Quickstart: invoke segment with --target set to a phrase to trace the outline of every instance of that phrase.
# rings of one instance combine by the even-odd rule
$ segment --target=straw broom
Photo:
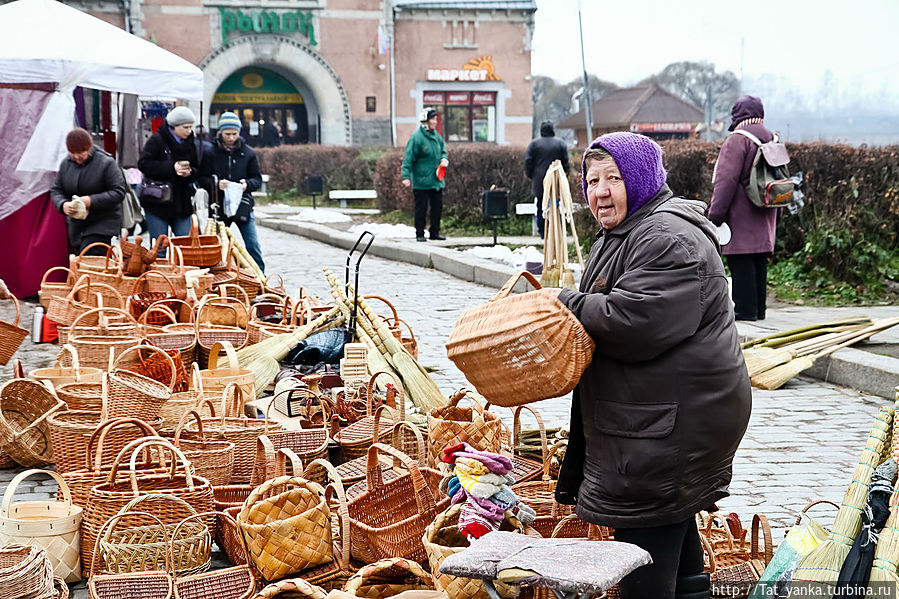
[[[764,390],[776,390],[803,371],[813,366],[817,360],[874,335],[899,323],[899,317],[877,321],[872,325],[854,333],[849,339],[816,354],[809,356],[802,356],[758,374],[750,379],[753,385]]]
[[[834,522],[833,529],[829,538],[819,545],[801,561],[793,576],[793,581],[808,581],[820,583],[834,583],[837,579],[843,563],[861,526],[861,513],[867,501],[868,489],[875,467],[879,465],[893,421],[894,411],[892,407],[883,407],[876,418],[850,484]]]
[[[871,318],[866,317],[851,317],[818,324],[807,325],[790,330],[777,332],[766,336],[750,340],[741,344],[741,349],[745,349],[759,345],[776,346],[776,342],[785,338],[789,338],[795,335],[807,332],[813,332],[816,330],[847,325],[862,324],[866,326],[872,324]],[[775,342],[775,345],[770,345],[771,342]]]
[[[773,347],[759,346],[743,350],[744,360],[751,378],[765,371],[802,356],[812,354],[852,337],[854,333],[863,329],[865,325],[848,325],[826,329],[819,329],[811,334],[811,338],[804,341],[795,342],[779,347]],[[799,336],[806,336],[810,333],[804,333]]]
[[[890,511],[888,519],[878,538],[870,578],[870,583],[891,583],[899,586],[899,491],[894,491],[889,500]],[[899,461],[899,419],[895,419],[895,409],[899,409],[899,385],[896,389],[892,435],[891,457]]]

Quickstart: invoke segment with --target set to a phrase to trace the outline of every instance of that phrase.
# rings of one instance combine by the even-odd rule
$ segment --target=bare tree
[[[574,112],[572,104],[572,96],[584,86],[580,76],[565,84],[561,84],[550,77],[542,76],[536,76],[533,82],[534,108],[533,133],[536,137],[539,133],[539,126],[542,121],[548,120],[557,123]],[[594,102],[618,87],[614,84],[592,75],[588,77],[591,97]]]
[[[706,62],[692,62],[685,61],[669,64],[659,73],[648,78],[641,83],[656,83],[667,90],[697,105],[705,110],[708,124],[717,119],[728,119],[733,102],[738,98],[740,86],[738,78],[730,71],[717,73],[713,64]]]

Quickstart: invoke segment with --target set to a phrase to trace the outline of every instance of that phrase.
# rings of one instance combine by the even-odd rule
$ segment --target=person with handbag
[[[236,224],[240,232],[247,251],[263,272],[265,267],[257,232],[253,210],[254,202],[252,192],[261,188],[262,178],[257,158],[253,150],[240,135],[241,122],[236,113],[226,112],[219,117],[218,133],[210,151],[204,154],[200,186],[210,190],[210,198],[218,198],[211,210],[217,210],[226,225]],[[241,185],[239,203],[225,201],[229,186]],[[214,177],[218,180],[217,187]]]
[[[138,160],[138,167],[145,177],[139,200],[145,212],[146,224],[152,240],[171,231],[173,236],[185,236],[189,234],[193,205],[192,200],[199,177],[202,151],[202,143],[192,131],[197,118],[187,106],[178,106],[169,112],[163,125],[147,141]]]
[[[112,238],[121,234],[122,212],[122,203],[127,191],[126,183],[119,167],[113,157],[94,145],[90,133],[79,126],[66,135],[67,157],[61,162],[56,179],[51,189],[51,200],[58,211],[66,216],[68,240],[71,252],[78,253],[89,245],[98,242],[109,244]],[[106,252],[100,245],[88,250],[88,254],[102,255]]]
[[[704,215],[705,203],[676,196],[667,186],[661,148],[649,138],[628,131],[599,136],[584,155],[582,184],[589,208],[602,229],[587,262],[579,289],[548,290],[579,320],[596,344],[593,356],[573,394],[569,444],[561,468],[555,495],[560,504],[576,505],[576,514],[585,521],[614,528],[615,540],[636,544],[651,553],[653,563],[636,569],[619,583],[623,599],[651,597],[657,599],[708,599],[711,579],[703,570],[703,553],[694,516],[729,494],[734,454],[747,428],[751,409],[751,390],[728,293],[728,285],[718,248],[716,229]]]

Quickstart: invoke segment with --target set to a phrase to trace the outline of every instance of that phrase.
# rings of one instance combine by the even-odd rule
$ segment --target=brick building
[[[246,125],[244,133],[253,145],[265,145],[280,133],[285,143],[403,145],[418,124],[418,116],[424,107],[435,107],[440,114],[440,131],[449,142],[463,141],[526,144],[531,136],[532,104],[530,54],[536,4],[534,0],[124,0],[120,2],[84,0],[74,6],[144,37],[198,65],[204,72],[206,88],[202,124],[215,131],[220,112],[236,110]]]

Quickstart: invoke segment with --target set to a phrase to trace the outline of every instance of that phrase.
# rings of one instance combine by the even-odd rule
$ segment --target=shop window
[[[376,96],[366,96],[365,100],[366,112],[368,113],[372,113],[376,112]]]
[[[496,142],[496,92],[465,92],[423,92],[423,103],[424,107],[432,107],[438,111],[438,130],[448,142]]]

